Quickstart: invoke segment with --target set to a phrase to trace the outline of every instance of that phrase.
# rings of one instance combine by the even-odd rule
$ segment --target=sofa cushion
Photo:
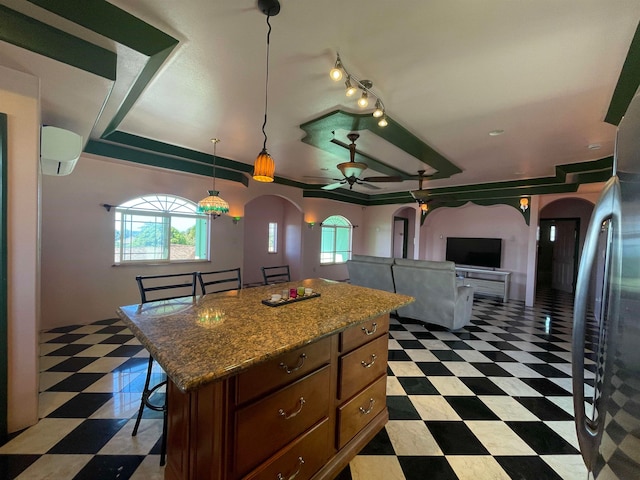
[[[419,260],[407,259],[395,258],[395,264],[401,266],[418,267],[434,269],[441,270],[448,270],[455,271],[455,266],[454,262],[446,261],[437,261]]]
[[[352,255],[352,260],[357,261],[390,265],[394,263],[394,258],[363,255]]]

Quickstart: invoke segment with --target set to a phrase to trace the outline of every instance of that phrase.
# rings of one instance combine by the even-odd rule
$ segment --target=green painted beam
[[[0,5],[0,39],[6,42],[110,80],[115,81],[116,75],[117,57],[115,53],[80,39],[6,7]]]
[[[164,156],[154,152],[142,151],[118,144],[109,143],[102,141],[90,140],[87,144],[84,151],[93,154],[132,162],[147,165],[206,176],[212,177],[212,169],[211,165],[199,163],[182,159]],[[222,168],[216,168],[216,178],[219,178],[240,183],[248,187],[249,179],[242,173]]]
[[[627,108],[640,85],[640,23],[639,23],[632,41],[624,63],[616,86],[606,115],[604,121],[613,125],[618,125],[626,112]]]
[[[377,126],[377,120],[371,114],[357,114],[340,110],[336,110],[299,126],[306,134],[301,141],[341,157],[346,156],[344,161],[349,161],[348,150],[345,156],[345,148],[348,148],[348,139],[334,138],[333,132],[338,130],[357,131],[367,130],[382,138],[427,165],[437,170],[436,174],[431,178],[448,178],[462,171],[457,167],[391,118],[387,116],[388,124],[385,128]],[[387,175],[396,175],[408,178],[417,174],[417,172],[406,172],[392,165],[359,151],[356,155],[356,161],[364,162],[372,169]]]
[[[27,0],[31,3],[106,37],[149,57],[176,45],[178,41],[158,29],[104,0]]]

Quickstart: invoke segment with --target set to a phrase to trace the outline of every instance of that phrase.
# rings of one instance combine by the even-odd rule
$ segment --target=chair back
[[[287,282],[291,281],[289,265],[281,265],[283,266],[261,267],[261,268],[265,285]]]
[[[167,300],[176,298],[196,295],[196,282],[197,272],[187,272],[189,273],[166,274],[156,275],[136,276],[136,280],[140,291],[141,303],[162,300]]]
[[[197,273],[199,283],[200,283],[202,294],[224,292],[232,290],[237,290],[242,288],[241,273],[241,268],[237,268]]]

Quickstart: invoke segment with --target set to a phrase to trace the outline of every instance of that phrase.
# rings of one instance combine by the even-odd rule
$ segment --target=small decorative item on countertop
[[[276,307],[298,302],[314,298],[320,297],[320,293],[315,292],[311,289],[306,289],[305,290],[305,294],[301,295],[297,295],[297,289],[290,289],[296,292],[295,294],[292,294],[287,298],[282,297],[276,301],[272,301],[274,297],[281,297],[277,294],[273,294],[270,299],[262,300],[262,303],[267,306]],[[306,290],[310,290],[312,292],[307,295]]]
[[[295,299],[297,296],[297,289],[295,288],[291,288],[289,292],[289,297],[293,299]]]
[[[273,303],[278,302],[282,299],[282,295],[280,294],[272,294],[271,296],[271,300],[269,300]]]

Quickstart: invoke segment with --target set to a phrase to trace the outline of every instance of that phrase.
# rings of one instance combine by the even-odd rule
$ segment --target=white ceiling
[[[357,77],[373,80],[373,91],[382,98],[389,116],[463,171],[449,178],[430,182],[435,187],[472,184],[553,176],[555,166],[612,156],[616,126],[603,122],[640,18],[640,3],[636,0],[486,0],[482,1],[366,0],[281,0],[281,13],[272,18],[267,146],[276,163],[276,175],[305,183],[323,183],[316,177],[339,178],[335,164],[349,160],[347,149],[341,157],[300,141],[306,133],[299,126],[337,109],[360,113],[353,100],[345,97],[343,82],[335,83],[327,76],[338,50],[346,68]],[[251,165],[263,144],[261,128],[264,117],[267,17],[258,10],[255,0],[115,0],[111,3],[180,41],[118,127],[120,131],[211,154],[211,137],[221,138],[217,155]],[[112,82],[0,40],[0,64],[42,78],[43,121],[99,140],[147,60],[146,56],[22,0],[0,0],[1,4],[118,53],[117,80]],[[412,174],[425,165],[369,132],[363,132],[358,147],[384,162]],[[417,189],[415,181],[376,184],[384,192]],[[505,130],[501,136],[488,135],[494,129]],[[592,144],[601,145],[597,151],[586,148]],[[335,132],[337,137],[346,136],[347,130]],[[355,185],[354,190],[374,192]],[[378,174],[370,168],[364,176]]]

